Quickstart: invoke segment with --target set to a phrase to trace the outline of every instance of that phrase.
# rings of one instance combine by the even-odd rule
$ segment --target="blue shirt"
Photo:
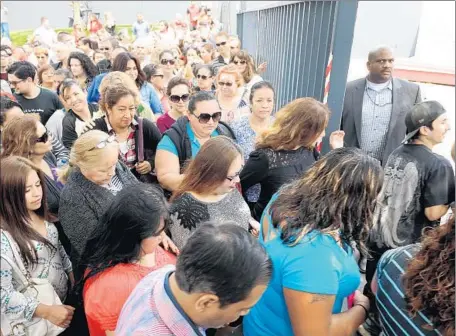
[[[251,336],[257,335],[266,336],[287,336],[294,335],[283,292],[284,288],[310,293],[330,295],[335,295],[335,301],[332,312],[336,314],[341,312],[344,299],[355,291],[360,283],[360,275],[358,265],[349,246],[344,251],[331,236],[315,231],[306,234],[297,245],[291,247],[284,244],[280,238],[280,232],[271,226],[266,241],[260,240],[271,258],[273,263],[273,276],[267,290],[259,301],[244,319],[244,336]],[[267,217],[272,224],[269,208],[277,197],[277,193],[271,200],[264,212],[261,222]],[[271,237],[271,233],[276,235]]]
[[[154,114],[162,114],[163,112],[160,100],[155,90],[152,86],[152,85],[146,82],[141,86],[140,93],[142,101],[148,105],[151,109]]]
[[[401,247],[385,252],[378,263],[377,270],[377,281],[378,287],[376,295],[376,300],[382,327],[383,334],[387,336],[412,335],[428,336],[431,335],[442,335],[442,333],[435,329],[433,324],[427,316],[426,310],[422,309],[413,317],[408,313],[403,282],[403,277],[410,261],[414,259],[421,247],[418,243]]]
[[[164,150],[174,154],[174,155],[178,156],[177,148],[176,147],[168,135],[164,135],[159,143],[157,147],[157,150]],[[191,127],[190,128],[190,123],[187,123],[186,128],[187,134],[189,138],[191,144],[192,158],[196,156],[199,151],[201,147],[201,145],[195,135]],[[211,134],[211,138],[212,137],[219,135],[218,131],[214,130],[215,131]]]

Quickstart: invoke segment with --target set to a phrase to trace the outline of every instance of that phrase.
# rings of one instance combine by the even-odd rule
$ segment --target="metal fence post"
[[[346,86],[351,54],[352,45],[358,5],[358,1],[350,0],[338,1],[334,29],[332,52],[333,54],[333,60],[329,93],[328,98],[328,107],[333,112],[326,131],[327,135],[323,142],[322,153],[326,153],[330,150],[329,145],[329,135],[334,131],[340,129],[340,122],[341,120]]]

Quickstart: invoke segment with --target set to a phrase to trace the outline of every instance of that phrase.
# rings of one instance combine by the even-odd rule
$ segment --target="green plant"
[[[13,45],[16,46],[21,46],[27,43],[28,39],[30,39],[32,35],[34,30],[23,30],[19,31],[14,31],[10,33],[11,40]],[[128,33],[132,36],[132,26],[130,25],[117,25],[116,28],[116,32],[118,32],[123,29],[128,29]],[[57,28],[59,29],[55,29],[56,33],[63,31],[71,33],[72,32],[72,28]],[[150,26],[152,31],[157,31],[159,26],[158,23],[152,23]]]

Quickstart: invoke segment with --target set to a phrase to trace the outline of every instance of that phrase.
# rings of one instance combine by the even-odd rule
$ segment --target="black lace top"
[[[300,148],[296,150],[287,150],[275,151],[268,148],[256,150],[252,152],[240,176],[242,188],[243,192],[259,182],[261,186],[261,192],[258,200],[253,209],[253,217],[259,221],[264,210],[274,193],[283,185],[288,183],[301,176],[317,159],[318,155],[314,151],[304,148]]]

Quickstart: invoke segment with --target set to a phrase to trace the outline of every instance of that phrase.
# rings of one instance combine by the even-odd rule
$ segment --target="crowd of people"
[[[0,158],[1,290],[1,335],[181,336],[224,335],[268,336],[351,335],[454,335],[455,281],[455,180],[451,162],[431,150],[444,139],[450,127],[446,110],[438,101],[422,101],[419,85],[393,77],[394,57],[391,48],[378,47],[367,55],[368,76],[347,84],[341,129],[327,135],[325,131],[332,114],[327,105],[308,97],[298,98],[283,106],[275,106],[275,85],[261,78],[267,64],[257,64],[238,38],[223,31],[209,10],[191,3],[187,17],[160,23],[158,32],[138,13],[131,39],[124,30],[117,34],[111,13],[102,24],[96,17],[90,20],[86,32],[75,24],[74,33],[55,33],[45,17],[26,47],[1,44],[1,154]],[[332,150],[323,156],[318,148],[326,137]],[[360,286],[363,272],[368,280],[364,289]]]

